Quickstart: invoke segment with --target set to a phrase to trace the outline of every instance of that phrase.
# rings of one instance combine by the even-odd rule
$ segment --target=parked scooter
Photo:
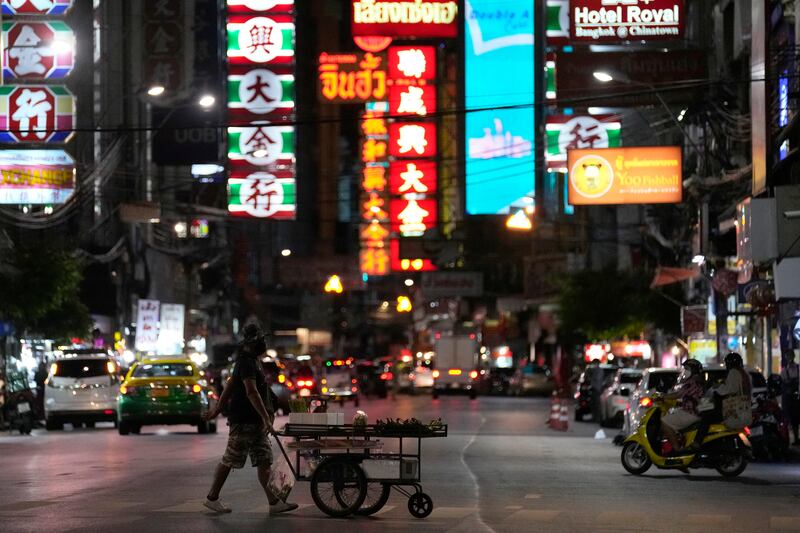
[[[790,444],[789,435],[789,423],[777,400],[782,395],[783,383],[781,376],[773,373],[768,380],[767,394],[755,399],[756,406],[753,411],[753,421],[746,432],[752,445],[753,453],[756,459],[768,461],[780,461],[786,458]]]
[[[653,398],[653,404],[645,414],[637,430],[626,439],[621,454],[622,465],[630,474],[639,475],[644,473],[653,465],[660,469],[672,469],[687,472],[691,468],[713,468],[725,477],[736,477],[744,471],[751,456],[750,445],[746,436],[738,430],[732,430],[721,424],[712,424],[698,451],[682,455],[674,455],[668,442],[663,438],[661,430],[661,418],[677,402],[663,399],[659,394]],[[683,434],[687,445],[693,443],[697,433],[697,428],[690,428]]]

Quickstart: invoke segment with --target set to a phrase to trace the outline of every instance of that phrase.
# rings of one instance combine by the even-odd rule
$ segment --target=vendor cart
[[[408,510],[414,517],[425,518],[433,511],[432,497],[423,492],[421,484],[422,462],[422,440],[447,436],[447,426],[443,424],[398,426],[390,427],[383,425],[338,425],[288,424],[276,436],[279,447],[297,481],[309,481],[312,498],[319,509],[331,517],[345,517],[351,515],[372,515],[381,510],[388,500],[392,489],[408,499]],[[384,446],[392,442],[397,450],[383,451]],[[290,439],[285,446],[279,437]]]

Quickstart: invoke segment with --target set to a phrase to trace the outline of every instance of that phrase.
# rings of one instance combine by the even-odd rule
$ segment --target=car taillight
[[[355,385],[356,383],[357,385],[357,379],[351,379],[351,383]]]
[[[309,388],[313,386],[315,381],[311,380],[299,380],[296,382],[298,387],[302,387]]]
[[[384,381],[389,381],[393,379],[393,374],[390,372],[384,372],[380,375],[380,379]]]
[[[358,392],[358,388],[356,387],[351,387],[351,392],[356,393]]]
[[[640,400],[639,405],[646,408],[651,406],[653,403],[652,399],[649,397],[645,397]]]
[[[196,394],[200,393],[202,391],[202,387],[198,384],[194,384],[191,389],[192,392]]]
[[[114,411],[110,409],[107,409],[103,411],[105,415],[110,415],[114,414]]]
[[[475,379],[477,379],[478,375],[478,371],[476,370],[474,370],[470,372],[470,378],[474,380]]]
[[[439,370],[433,370],[432,372],[432,376],[434,379],[438,379],[440,375],[440,374]]]

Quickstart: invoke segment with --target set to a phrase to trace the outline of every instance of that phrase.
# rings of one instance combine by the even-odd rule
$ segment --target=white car
[[[625,410],[634,390],[641,379],[643,371],[640,369],[628,368],[624,368],[617,371],[613,381],[605,390],[602,394],[600,400],[600,425],[608,427],[621,427],[624,423]]]
[[[426,390],[431,390],[434,385],[433,371],[430,367],[422,365],[418,365],[409,376],[409,378],[413,383],[413,391]]]
[[[115,360],[104,352],[81,352],[67,353],[52,362],[45,386],[44,401],[46,430],[62,430],[64,423],[70,423],[74,428],[83,424],[92,428],[97,421],[110,421],[116,424],[117,416],[117,405],[119,390],[119,369]]]
[[[642,416],[652,404],[651,395],[656,392],[662,393],[666,393],[676,384],[679,374],[679,370],[675,368],[649,368],[644,370],[642,377],[638,384],[629,398],[625,414],[623,426],[623,433],[628,436],[637,429]]]

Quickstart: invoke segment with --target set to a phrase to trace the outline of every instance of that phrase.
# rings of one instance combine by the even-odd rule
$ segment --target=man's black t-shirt
[[[232,388],[228,419],[229,423],[254,424],[262,424],[262,419],[249,400],[244,382],[245,379],[253,379],[267,410],[271,410],[268,385],[262,371],[260,362],[256,358],[240,355],[234,365],[230,384]]]

